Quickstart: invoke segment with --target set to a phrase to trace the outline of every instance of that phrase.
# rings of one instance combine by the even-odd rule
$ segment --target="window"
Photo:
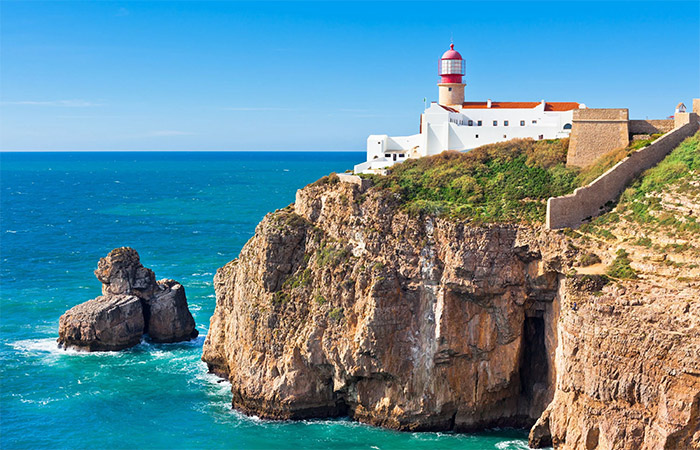
[[[477,134],[476,133],[475,138],[479,138],[479,135]]]
[[[507,120],[504,121],[504,126],[508,126],[509,125],[509,121]]]
[[[448,91],[451,92],[452,90],[452,88],[450,87],[448,87]]]
[[[544,137],[543,135],[539,135],[539,138],[540,140],[545,138]]]
[[[569,123],[568,123],[564,125],[563,129],[566,130],[570,130],[572,129],[572,125]]]
[[[477,126],[482,126],[482,122],[480,119],[477,123]]]
[[[505,140],[507,137],[507,135],[504,134],[503,137]]]
[[[537,124],[537,120],[532,120],[532,124]]]
[[[464,73],[463,60],[441,60],[440,75],[447,74],[454,74],[463,75]]]
[[[473,126],[473,121],[471,120],[468,121],[468,126]]]
[[[386,152],[385,157],[390,157],[391,156],[388,152],[387,154]]]
[[[399,154],[399,158],[403,158],[404,156],[404,154]]]
[[[525,121],[523,120],[520,121],[520,126],[525,126]]]
[[[497,126],[498,125],[498,121],[496,120],[493,121],[493,126]]]
[[[380,141],[376,143],[380,144],[378,145],[381,145],[381,142]]]

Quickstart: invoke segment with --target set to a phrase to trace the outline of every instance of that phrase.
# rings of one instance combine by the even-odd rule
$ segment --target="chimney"
[[[492,101],[490,100],[492,99],[488,99],[487,102],[487,108],[491,108]]]

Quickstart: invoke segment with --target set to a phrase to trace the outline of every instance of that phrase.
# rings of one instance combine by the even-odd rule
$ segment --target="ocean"
[[[293,203],[296,190],[332,171],[342,172],[364,159],[364,152],[74,152],[66,153],[0,153],[0,449],[60,449],[171,449],[224,448],[247,449],[287,448],[294,449],[527,449],[524,430],[494,430],[477,434],[395,432],[359,424],[346,419],[291,422],[267,421],[237,413],[230,405],[230,385],[207,372],[206,365],[200,361],[201,349],[215,303],[212,279],[217,268],[236,257],[265,214]],[[100,284],[93,274],[97,261],[113,248],[128,245],[138,250],[143,264],[155,271],[157,278],[173,278],[183,283],[200,335],[196,340],[178,344],[153,344],[146,342],[123,352],[85,353],[58,350],[56,343],[59,316],[71,307],[100,295]]]

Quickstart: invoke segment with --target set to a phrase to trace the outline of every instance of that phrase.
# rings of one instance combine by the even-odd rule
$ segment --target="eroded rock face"
[[[105,257],[100,259],[95,275],[103,284],[102,289],[103,295],[73,308],[64,314],[59,321],[59,346],[91,351],[106,351],[119,350],[130,347],[139,343],[144,333],[148,333],[154,342],[177,342],[192,339],[198,335],[193,318],[188,308],[184,287],[174,280],[165,279],[157,282],[153,271],[141,265],[138,253],[132,248],[122,247],[113,250]]]
[[[559,372],[554,399],[543,415],[542,426],[533,428],[529,438],[531,447],[545,446],[549,439],[556,449],[700,449],[700,308],[697,289],[670,289],[635,281],[619,285],[611,284],[594,296],[569,284],[564,295],[559,326],[560,345],[554,362]]]
[[[142,299],[150,299],[158,289],[154,272],[142,266],[139,255],[133,248],[123,247],[112,250],[106,257],[100,259],[97,268],[94,272],[97,278],[102,284],[102,291],[104,296],[123,294],[134,295]]]
[[[62,346],[89,351],[118,351],[136,345],[141,341],[144,329],[144,319],[142,306],[139,298],[131,295],[116,295],[112,296],[101,296],[73,307],[61,316],[59,323],[59,341]]]
[[[403,430],[471,430],[504,425],[533,426],[529,442],[534,448],[551,444],[557,449],[700,449],[700,301],[696,285],[661,286],[651,281],[609,282],[597,275],[570,275],[582,251],[563,233],[516,225],[476,226],[428,217],[413,218],[401,213],[390,194],[372,189],[363,194],[350,184],[310,186],[298,192],[295,206],[267,215],[237,258],[218,270],[215,279],[217,303],[202,354],[210,370],[232,381],[233,406],[247,413],[279,419],[346,415],[367,423]],[[604,243],[599,256],[609,249],[613,259],[616,248]]]
[[[151,339],[156,342],[177,342],[194,338],[198,335],[193,318],[188,308],[184,287],[176,281],[171,279],[158,280],[158,290],[152,298],[148,300],[149,309],[148,322],[148,332]]]
[[[556,322],[559,281],[555,268],[568,252],[558,241],[547,242],[547,236],[513,225],[471,227],[435,218],[414,219],[400,212],[391,197],[372,191],[363,199],[355,186],[344,184],[306,188],[298,193],[296,206],[266,216],[238,258],[217,271],[215,278],[217,304],[202,355],[211,370],[231,380],[235,408],[267,418],[303,418],[347,414],[363,422],[403,430],[471,430],[491,426],[532,426],[552,398],[555,375],[552,364],[557,335],[551,324]],[[559,256],[552,258],[543,256],[544,249]]]

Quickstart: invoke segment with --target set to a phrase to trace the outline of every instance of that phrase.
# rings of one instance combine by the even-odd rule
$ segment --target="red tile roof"
[[[441,107],[446,110],[451,112],[456,113],[459,111],[455,109],[447,106],[438,104]]]
[[[545,105],[545,111],[567,111],[579,108],[580,104],[576,102],[547,102]]]
[[[541,104],[539,102],[503,102],[491,101],[491,109],[531,109]],[[567,111],[579,108],[579,103],[575,102],[545,102],[545,111]],[[487,102],[465,102],[462,106],[463,109],[487,109]]]

